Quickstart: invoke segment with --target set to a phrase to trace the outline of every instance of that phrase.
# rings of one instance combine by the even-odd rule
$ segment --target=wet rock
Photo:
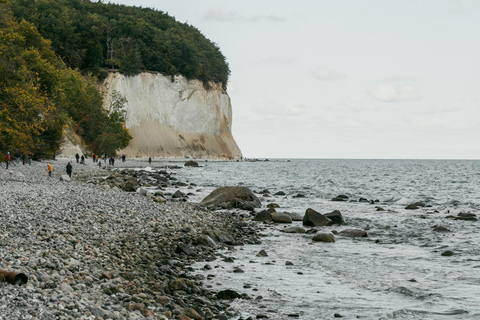
[[[323,215],[310,208],[308,208],[305,213],[303,220],[303,225],[308,226],[325,226],[329,225],[332,221]]]
[[[279,208],[281,207],[277,204],[275,203],[271,203],[267,205],[267,208]]]
[[[264,210],[263,210],[259,212],[258,212],[255,216],[253,220],[255,221],[266,222],[270,222],[272,221],[272,217],[268,211]]]
[[[451,231],[447,228],[442,226],[433,226],[433,231],[438,232],[449,232]]]
[[[244,269],[243,271],[240,267],[234,267],[234,268],[233,272],[236,273],[244,273]]]
[[[421,202],[415,202],[415,203],[407,205],[405,208],[407,210],[415,210],[420,208],[421,207],[425,207],[425,203]]]
[[[329,233],[325,233],[323,232],[317,234],[313,237],[312,241],[317,242],[335,242],[335,238],[333,234]]]
[[[282,212],[289,215],[292,219],[292,221],[301,221],[303,220],[303,216],[300,215],[296,213],[288,212]]]
[[[476,221],[478,220],[476,215],[472,213],[460,213],[453,219],[456,220],[474,221]]]
[[[274,213],[273,212],[272,217],[273,222],[280,223],[292,223],[292,219],[288,214],[282,213]]]
[[[280,230],[281,232],[288,233],[297,233],[301,234],[305,233],[305,229],[304,229],[300,227],[290,227],[288,228],[287,228]]]
[[[198,312],[198,311],[192,308],[188,308],[184,310],[182,314],[190,318],[190,319],[199,320],[204,320],[204,319]]]
[[[299,193],[295,195],[294,194],[293,198],[305,198],[305,195],[300,193]]]
[[[200,204],[209,208],[213,208],[225,205],[230,206],[237,208],[243,209],[242,206],[247,205],[254,208],[260,208],[261,204],[260,200],[255,196],[251,190],[245,187],[240,187],[228,186],[219,188],[218,188],[211,193],[200,202]]]
[[[368,237],[368,235],[366,231],[359,229],[346,229],[339,232],[338,231],[338,235],[346,237],[350,237],[354,238],[359,237]]]
[[[216,243],[210,236],[206,235],[200,235],[194,242],[194,244],[197,245],[208,247],[216,247]]]
[[[442,253],[440,254],[443,256],[450,256],[454,255],[454,252],[450,250],[447,250]]]
[[[169,283],[169,285],[168,285],[171,290],[184,290],[184,292],[187,288],[187,286],[185,280],[186,279],[180,278],[177,279]]]
[[[324,214],[324,216],[332,221],[331,225],[332,224],[344,225],[345,223],[345,222],[341,213],[339,210],[334,210],[334,211]]]
[[[285,196],[286,194],[286,193],[282,191],[279,191],[273,195],[280,196]]]
[[[231,300],[242,297],[241,296],[241,295],[235,291],[230,289],[226,289],[228,290],[223,290],[218,292],[216,295],[218,299],[225,300]]]
[[[186,161],[184,165],[186,167],[199,167],[199,166],[198,162],[191,160],[187,161]]]
[[[182,243],[181,243],[179,244],[178,244],[175,250],[176,253],[183,253],[187,255],[192,256],[196,254],[194,250],[188,246]]]
[[[268,255],[266,251],[265,250],[261,250],[261,251],[257,253],[257,256],[267,257]]]
[[[341,194],[343,195],[339,195],[335,197],[332,199],[331,200],[331,201],[335,201],[340,202],[348,201],[349,197],[348,196]]]
[[[182,192],[179,190],[177,190],[172,196],[172,198],[178,199],[179,198],[184,198],[186,195]]]

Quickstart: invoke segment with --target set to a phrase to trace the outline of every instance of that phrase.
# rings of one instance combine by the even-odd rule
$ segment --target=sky
[[[227,89],[233,108],[232,134],[246,158],[337,158],[386,159],[480,159],[480,0],[297,0],[245,0],[241,1],[221,0],[115,0],[109,2],[157,9],[197,28],[209,39],[217,44],[229,63],[231,74]]]

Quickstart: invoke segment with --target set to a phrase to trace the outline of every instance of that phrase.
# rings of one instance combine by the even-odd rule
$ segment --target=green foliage
[[[190,79],[199,79],[206,83],[210,81],[221,83],[226,87],[230,72],[228,64],[217,45],[203,36],[199,30],[187,24],[177,22],[174,18],[162,12],[153,9],[79,0],[11,0],[15,16],[20,20],[24,19],[33,23],[44,37],[51,40],[53,49],[69,67],[91,72],[95,75],[100,75],[102,67],[117,70],[127,75],[133,75],[144,70],[157,71],[167,75],[181,74]]]
[[[125,118],[117,107],[110,115],[103,107],[103,98],[96,86],[97,79],[91,76],[82,76],[80,72],[66,67],[50,48],[50,42],[44,39],[33,25],[23,20],[17,23],[13,21],[9,8],[9,3],[0,3],[0,151],[3,155],[7,151],[19,155],[52,156],[59,150],[65,123],[71,119],[75,125],[75,131],[81,135],[89,146],[96,152],[102,149],[114,154],[117,149],[126,147],[131,137],[123,126]]]

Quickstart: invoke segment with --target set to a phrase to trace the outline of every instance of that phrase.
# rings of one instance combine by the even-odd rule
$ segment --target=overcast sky
[[[254,0],[233,1],[225,0],[116,0],[110,2],[154,8],[166,12],[181,22],[187,22],[197,28],[208,38],[219,45],[230,66],[231,73],[228,91],[233,107],[233,135],[246,158],[401,158],[480,159],[480,0],[314,0],[310,1]]]

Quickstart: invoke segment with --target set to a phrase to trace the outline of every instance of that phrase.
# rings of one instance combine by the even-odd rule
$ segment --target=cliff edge
[[[155,157],[169,158],[239,159],[242,155],[231,133],[232,117],[232,109],[229,96],[222,88],[220,84],[211,84],[211,90],[206,90],[200,80],[188,80],[182,76],[171,77],[156,73],[145,72],[134,76],[127,76],[117,73],[110,73],[103,83],[103,89],[106,94],[104,106],[109,106],[111,94],[115,90],[128,100],[125,106],[126,114],[126,126],[133,138],[128,147],[117,152],[133,158]]]

